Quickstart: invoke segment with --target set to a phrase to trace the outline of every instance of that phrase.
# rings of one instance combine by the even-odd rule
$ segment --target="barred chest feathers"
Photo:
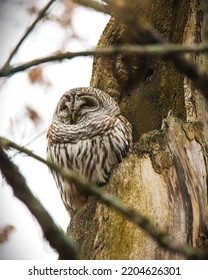
[[[100,186],[104,185],[108,180],[111,171],[114,165],[120,162],[128,153],[132,142],[131,127],[130,123],[121,115],[117,103],[108,95],[104,92],[93,88],[79,88],[71,90],[64,94],[59,102],[55,111],[51,126],[49,128],[47,136],[48,140],[47,157],[57,164],[84,175],[87,179]],[[87,198],[80,194],[78,189],[55,172],[52,172],[53,176],[58,187],[64,204],[70,215],[85,202]]]

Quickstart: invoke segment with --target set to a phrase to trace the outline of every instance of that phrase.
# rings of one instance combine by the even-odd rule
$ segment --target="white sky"
[[[67,61],[45,66],[44,71],[44,78],[52,84],[48,88],[45,84],[31,85],[26,72],[17,74],[6,80],[0,78],[0,135],[16,141],[19,145],[24,145],[47,128],[50,123],[54,109],[61,95],[70,88],[84,86],[88,86],[90,81],[92,62],[92,58],[77,58]],[[108,16],[80,7],[75,9],[73,16],[73,28],[80,39],[70,37],[70,28],[65,30],[58,24],[52,23],[47,21],[39,25],[24,43],[12,62],[25,62],[32,59],[48,55],[53,52],[62,48],[63,42],[67,42],[64,50],[75,51],[88,49],[95,46],[109,18]],[[8,241],[0,245],[0,259],[56,259],[57,255],[43,239],[42,232],[36,220],[22,203],[13,196],[11,189],[0,176],[0,230],[7,225],[12,225],[16,228],[11,234]],[[46,167],[33,159],[17,154],[14,158],[32,191],[52,216],[55,222],[65,231],[69,221],[68,215],[63,206],[57,189],[51,175]],[[43,7],[48,1],[42,0],[20,1],[10,0],[0,2],[0,26],[1,30],[0,43],[0,66],[7,59],[8,55],[33,19],[26,11],[24,7],[29,7],[33,4]],[[45,133],[26,147],[45,158],[46,143]],[[28,105],[35,109],[41,117],[41,123],[37,126],[26,116],[24,108]],[[53,15],[61,14],[62,9],[60,4],[56,4],[52,11]]]

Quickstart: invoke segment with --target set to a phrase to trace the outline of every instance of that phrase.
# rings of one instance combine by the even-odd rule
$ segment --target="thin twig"
[[[25,147],[26,148],[27,147],[34,142],[43,135],[47,132],[47,129],[45,129],[38,134],[25,144],[21,147]],[[20,153],[22,152],[18,151],[15,151],[17,152],[13,154],[12,157],[9,158],[12,159]]]
[[[11,61],[24,41],[35,27],[39,21],[43,19],[46,14],[47,11],[56,0],[50,0],[45,7],[41,10],[39,12],[36,19],[35,20],[27,29],[26,31],[17,44],[14,49],[11,53],[5,64],[3,68],[5,68],[9,67]]]
[[[31,68],[32,67],[51,62],[60,61],[67,59],[71,59],[76,57],[85,56],[111,56],[117,54],[129,54],[151,56],[153,55],[158,56],[165,56],[169,58],[177,54],[186,53],[197,53],[208,52],[208,44],[192,45],[194,46],[187,47],[179,45],[163,45],[159,44],[155,45],[147,45],[143,46],[135,45],[130,45],[126,44],[126,45],[111,46],[84,51],[74,52],[61,52],[54,54],[52,54],[46,57],[35,59],[20,65],[0,69],[0,77],[6,77],[14,74]]]
[[[44,129],[44,130],[40,132],[40,133],[35,136],[29,141],[25,144],[24,143],[23,147],[26,147],[33,143],[35,141],[47,132],[47,129]]]
[[[85,7],[93,9],[99,12],[105,13],[106,14],[110,14],[109,6],[104,4],[102,4],[96,1],[90,0],[73,0],[73,2],[79,5],[81,5]]]
[[[185,245],[175,245],[173,240],[169,239],[168,235],[160,230],[151,223],[146,217],[132,209],[129,208],[117,197],[103,192],[92,183],[88,181],[82,176],[76,173],[69,170],[66,170],[55,164],[40,157],[29,150],[25,148],[19,146],[15,143],[7,139],[0,137],[0,146],[3,148],[13,148],[32,157],[48,166],[48,167],[57,172],[67,180],[75,184],[79,187],[81,191],[89,195],[94,195],[103,203],[109,206],[121,214],[141,228],[150,236],[162,247],[176,253],[178,253],[190,259],[208,259],[208,253],[205,253],[198,249],[194,249]]]

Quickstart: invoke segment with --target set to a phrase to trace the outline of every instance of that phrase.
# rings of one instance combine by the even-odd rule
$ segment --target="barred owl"
[[[47,158],[51,160],[55,163],[71,170],[78,172],[83,175],[89,180],[99,186],[104,185],[107,181],[113,166],[117,163],[121,162],[124,157],[128,154],[132,140],[132,132],[130,123],[120,114],[119,108],[114,99],[104,92],[98,89],[88,87],[70,89],[63,95],[58,103],[53,116],[52,122],[47,133],[48,144],[47,151]],[[86,202],[86,197],[73,184],[68,182],[58,174],[52,171],[53,176],[60,192],[62,200],[66,208],[70,215],[77,209]]]

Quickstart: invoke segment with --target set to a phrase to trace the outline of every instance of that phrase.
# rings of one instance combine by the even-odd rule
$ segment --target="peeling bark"
[[[207,142],[208,134],[208,118],[207,101],[191,86],[190,82],[169,63],[159,58],[153,57],[151,58],[119,55],[114,57],[95,57],[91,85],[107,92],[118,101],[122,112],[133,125],[134,148],[132,153],[120,164],[113,171],[109,182],[104,190],[117,196],[130,207],[132,207],[149,218],[152,222],[171,236],[176,243],[184,243],[194,247],[202,248],[207,250],[208,246],[207,234],[208,230],[207,191],[207,184],[208,172],[207,168],[208,154]],[[77,212],[72,218],[68,233],[73,236],[79,246],[81,258],[86,259],[182,259],[181,255],[171,253],[161,248],[145,233],[111,209],[99,203],[92,196],[84,208]],[[170,42],[174,43],[189,44],[204,40],[203,29],[204,20],[203,13],[203,1],[196,0],[188,1],[165,0],[147,1],[132,1],[135,9],[152,23],[157,30]],[[97,46],[104,46],[122,43],[145,43],[142,37],[140,42],[135,42],[125,27],[112,18],[106,27]],[[190,55],[186,57],[203,65],[207,57]]]

